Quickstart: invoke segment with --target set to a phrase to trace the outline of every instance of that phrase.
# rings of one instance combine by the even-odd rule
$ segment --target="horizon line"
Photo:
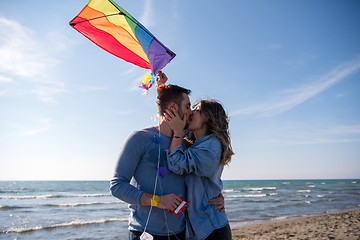
[[[286,181],[297,180],[360,180],[360,176],[359,178],[291,178],[287,179],[285,178],[281,178],[275,179],[277,178],[271,179],[222,179],[222,181],[281,181],[288,180]],[[0,182],[19,181],[38,181],[36,182],[45,181],[53,182],[58,181],[62,181],[67,182],[65,181],[72,182],[85,182],[89,181],[96,182],[100,182],[111,181],[111,179],[107,180],[0,180]]]

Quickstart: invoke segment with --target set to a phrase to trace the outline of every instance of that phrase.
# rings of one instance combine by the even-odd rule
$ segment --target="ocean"
[[[0,181],[0,239],[127,239],[128,234],[127,227],[127,218],[129,213],[127,204],[111,196],[109,192],[109,181]],[[225,206],[231,227],[258,223],[271,220],[284,219],[297,216],[306,216],[360,208],[360,179],[352,180],[234,180],[224,181],[223,194],[225,198]]]

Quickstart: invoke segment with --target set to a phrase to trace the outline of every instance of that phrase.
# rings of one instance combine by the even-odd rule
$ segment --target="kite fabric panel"
[[[140,23],[112,0],[90,0],[77,16],[69,23],[72,27],[103,49],[116,56],[143,68],[150,69],[154,75],[168,64],[175,56],[173,52],[165,46],[157,39]]]

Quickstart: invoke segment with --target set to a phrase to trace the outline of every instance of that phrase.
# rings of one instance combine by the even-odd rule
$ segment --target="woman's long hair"
[[[232,149],[229,131],[229,119],[223,107],[218,101],[212,99],[210,100],[202,100],[195,105],[201,104],[200,107],[200,111],[206,115],[208,119],[207,121],[208,131],[209,134],[214,134],[220,142],[222,147],[222,155],[220,160],[220,164],[224,166],[230,163],[232,155],[234,155]],[[195,140],[192,133],[188,138],[190,142]]]

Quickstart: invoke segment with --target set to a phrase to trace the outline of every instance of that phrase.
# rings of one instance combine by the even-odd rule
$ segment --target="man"
[[[172,140],[173,132],[163,116],[165,109],[176,105],[179,110],[179,115],[183,117],[191,115],[191,105],[189,97],[190,90],[174,85],[163,86],[158,92],[157,104],[160,117],[159,126],[146,128],[132,133],[126,140],[121,150],[114,177],[111,182],[111,191],[112,195],[129,204],[130,213],[129,224],[129,239],[140,239],[141,234],[144,232],[150,233],[155,239],[185,239],[185,219],[184,214],[170,214],[168,210],[174,211],[182,202],[182,198],[186,198],[185,193],[185,176],[175,174],[167,170],[167,164],[165,150],[169,149]],[[220,204],[219,210],[223,207],[223,196],[208,204],[216,205]],[[166,75],[161,72],[159,72],[159,84],[165,83],[167,79]],[[148,219],[150,206],[153,206],[151,210],[150,218]]]

